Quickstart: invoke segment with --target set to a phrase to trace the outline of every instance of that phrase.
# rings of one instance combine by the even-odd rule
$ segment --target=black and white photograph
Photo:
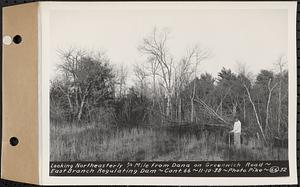
[[[284,161],[288,167],[272,173],[288,171],[290,128],[295,128],[295,124],[291,124],[290,113],[291,79],[294,74],[292,68],[296,63],[293,59],[294,49],[290,41],[292,37],[290,27],[291,14],[286,8],[262,6],[235,6],[223,6],[215,4],[204,9],[201,3],[168,3],[122,3],[92,4],[87,8],[60,8],[49,11],[49,52],[47,56],[49,77],[49,127],[50,139],[49,158],[51,163],[98,162],[147,163],[174,163],[174,167],[181,167],[180,163],[195,162],[245,162]]]
[[[77,13],[65,11],[54,13],[51,34],[55,36],[51,50],[50,105],[51,161],[177,161],[288,160],[288,77],[289,73],[287,55],[287,10],[173,10],[155,9],[157,10],[96,11]]]
[[[297,109],[299,105],[297,95],[297,82],[299,33],[296,1],[75,1],[28,1],[20,3],[15,1],[2,4],[2,54],[2,96],[1,179],[35,185],[64,186],[76,185],[197,186],[236,186],[291,185],[298,184],[298,150]]]

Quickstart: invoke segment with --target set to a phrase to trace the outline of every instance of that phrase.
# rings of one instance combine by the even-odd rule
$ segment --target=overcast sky
[[[237,69],[237,61],[246,63],[249,69],[256,74],[262,69],[272,69],[274,63],[280,55],[286,55],[288,46],[288,28],[287,21],[288,19],[287,10],[278,9],[244,10],[215,10],[179,9],[175,10],[155,9],[141,10],[143,9],[93,10],[84,8],[81,10],[52,10],[50,16],[51,60],[52,66],[51,77],[53,78],[55,74],[54,66],[59,62],[57,55],[57,49],[65,49],[73,46],[89,50],[96,50],[105,51],[108,56],[114,64],[123,64],[128,66],[130,72],[133,64],[141,62],[142,57],[137,48],[144,37],[150,34],[154,27],[161,29],[167,27],[170,31],[170,36],[169,47],[171,52],[177,60],[184,55],[187,48],[197,44],[210,49],[213,55],[206,61],[201,64],[199,69],[203,72],[208,72],[216,76],[218,71],[223,67],[230,68],[235,72]]]

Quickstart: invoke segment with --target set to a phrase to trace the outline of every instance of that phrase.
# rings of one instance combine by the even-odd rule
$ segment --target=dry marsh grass
[[[179,133],[161,129],[139,128],[117,128],[109,129],[104,127],[100,127],[95,123],[78,124],[56,123],[52,122],[50,127],[51,131],[50,137],[51,141],[50,154],[50,161],[144,161],[200,161],[247,160],[283,160],[287,159],[287,150],[280,148],[275,149],[271,148],[256,148],[253,142],[243,145],[242,150],[229,149],[224,137],[215,136],[204,133],[199,134],[193,133]]]

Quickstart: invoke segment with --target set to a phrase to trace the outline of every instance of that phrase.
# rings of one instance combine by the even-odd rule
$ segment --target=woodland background
[[[288,133],[288,73],[286,56],[282,55],[274,63],[271,70],[263,69],[255,75],[248,71],[246,64],[237,63],[237,73],[225,67],[221,69],[216,77],[201,68],[201,64],[213,55],[213,51],[196,45],[192,48],[187,49],[180,60],[175,60],[170,52],[168,32],[154,29],[148,37],[142,39],[137,49],[146,59],[134,65],[132,73],[126,66],[115,67],[108,56],[104,52],[87,51],[76,48],[59,51],[61,62],[57,67],[58,72],[56,77],[50,82],[50,136],[51,140],[50,155],[50,161],[73,161],[154,160],[284,160],[288,158],[287,151]],[[242,150],[237,150],[231,145],[232,139],[228,133],[232,128],[234,117],[238,117],[242,124]]]

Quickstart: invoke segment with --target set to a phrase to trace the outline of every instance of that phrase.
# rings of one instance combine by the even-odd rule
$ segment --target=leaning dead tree
[[[255,115],[257,123],[258,126],[262,135],[264,141],[267,145],[267,142],[264,131],[263,130],[262,125],[259,119],[255,104],[254,103],[251,97],[251,96],[250,92],[248,88],[244,83],[244,86],[246,90],[249,100],[253,108]]]
[[[214,116],[223,122],[223,123],[228,124],[230,123],[226,120],[211,107],[208,105],[202,100],[198,98],[193,100],[195,101],[193,102],[196,102],[202,105],[206,111],[207,111],[213,116]]]

